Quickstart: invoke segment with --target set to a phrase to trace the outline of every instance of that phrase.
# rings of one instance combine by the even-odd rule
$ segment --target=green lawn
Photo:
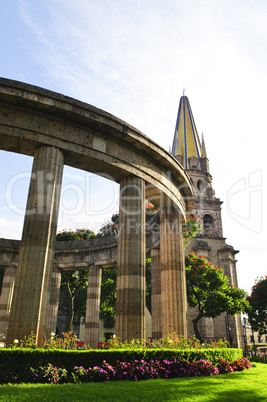
[[[13,385],[4,385],[0,386],[0,401],[101,401],[136,401],[140,402],[145,401],[215,401],[248,401],[252,402],[259,401],[267,401],[267,364],[256,363],[254,367],[246,371],[208,377],[188,378],[165,380],[151,380],[136,382],[124,381],[113,383],[75,384],[49,385],[43,384],[35,385],[31,384]]]

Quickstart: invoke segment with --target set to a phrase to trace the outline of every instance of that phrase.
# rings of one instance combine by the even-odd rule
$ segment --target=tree
[[[85,317],[86,307],[86,299],[88,280],[88,270],[73,271],[67,270],[63,270],[61,277],[61,290],[63,294],[64,303],[67,307],[68,314],[66,322],[65,331],[73,331],[73,327],[74,315],[78,316],[79,322],[82,317]]]
[[[261,335],[267,332],[267,276],[258,278],[257,278],[254,285],[251,290],[251,294],[248,298],[249,303],[251,308],[248,314],[250,323],[254,331],[258,331],[260,335]]]
[[[201,318],[204,317],[214,318],[225,312],[232,316],[247,310],[249,305],[247,300],[247,295],[244,290],[237,288],[228,286],[228,278],[225,276],[222,268],[210,264],[204,257],[196,255],[191,252],[185,258],[186,273],[187,299],[190,307],[198,307],[198,313],[196,318],[192,320],[194,328],[195,335],[203,344],[203,341],[198,330],[198,324]]]
[[[65,331],[73,331],[73,321],[75,316],[78,317],[78,320],[85,317],[86,309],[86,297],[88,281],[88,270],[74,271],[69,271],[63,270],[61,276],[61,293],[63,296],[64,304],[67,308],[68,315],[67,316]],[[81,241],[97,237],[93,232],[87,229],[78,229],[75,231],[65,231],[59,232],[56,236],[56,241]]]
[[[103,320],[105,328],[111,328],[114,326],[115,314],[116,294],[116,290],[117,268],[115,267],[108,268],[102,269],[101,291],[100,302],[100,313],[99,318]]]

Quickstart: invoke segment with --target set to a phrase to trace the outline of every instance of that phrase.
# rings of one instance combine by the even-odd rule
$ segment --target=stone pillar
[[[51,333],[55,333],[56,335],[56,328],[58,311],[59,299],[60,292],[61,278],[61,270],[58,270],[60,269],[54,267],[52,274],[51,281],[50,297],[49,302],[49,309],[47,323],[46,334],[46,338],[49,339]]]
[[[134,339],[146,339],[145,322],[145,208],[144,181],[138,177],[132,176],[121,179],[120,187],[120,204],[119,217],[120,221],[118,239],[118,249],[117,266],[118,270],[117,277],[116,321],[116,335],[122,341]]]
[[[160,254],[160,249],[156,248],[151,251],[151,299],[152,321],[152,339],[154,340],[162,338],[162,318],[161,295],[161,277]]]
[[[101,267],[92,265],[89,268],[88,286],[87,295],[86,318],[85,321],[85,344],[89,344],[91,348],[97,348],[99,339],[99,314],[100,306],[101,284],[102,271]]]
[[[36,150],[33,166],[24,223],[23,232],[16,276],[13,300],[11,309],[9,326],[7,336],[7,343],[13,343],[14,339],[22,340],[26,337],[33,331],[36,335],[38,347],[40,345],[45,335],[50,291],[50,286],[53,263],[55,239],[63,168],[63,154],[59,149],[52,147],[46,147],[44,146]]]
[[[221,316],[215,318],[214,321],[215,335],[220,336],[219,334],[225,334],[226,338],[229,338],[229,335],[231,335],[233,347],[239,347],[243,348],[244,346],[243,328],[242,326],[241,317],[240,313],[234,316],[228,316],[226,320],[226,314],[222,314]],[[236,261],[235,256],[238,252],[230,246],[226,246],[218,250],[218,260],[219,264],[224,270],[224,274],[228,277],[229,281],[229,286],[239,287],[238,286],[236,268]],[[229,323],[230,330],[225,328]]]
[[[174,332],[179,336],[187,336],[187,327],[186,316],[187,308],[186,285],[185,266],[183,240],[181,225],[181,219],[179,211],[173,204],[171,206],[163,208],[160,214],[160,246],[161,268],[161,287],[162,309],[162,333],[163,337]]]
[[[5,269],[2,286],[2,289],[0,297],[0,337],[5,337],[6,339],[7,333],[8,323],[10,315],[11,304],[13,296],[14,285],[15,281],[16,267],[14,266],[6,266]]]

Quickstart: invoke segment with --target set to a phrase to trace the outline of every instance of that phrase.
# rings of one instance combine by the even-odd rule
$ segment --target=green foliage
[[[43,367],[42,366],[37,369],[35,369],[31,368],[32,374],[33,372],[34,382],[43,383],[50,383],[54,384],[57,383],[61,383],[65,381],[67,376],[67,370],[63,368],[58,368],[49,363],[49,364]]]
[[[114,326],[115,308],[116,300],[116,290],[117,268],[112,266],[111,268],[107,268],[102,270],[101,292],[100,305],[100,319],[104,320],[104,326],[109,328]]]
[[[248,299],[251,309],[249,313],[249,321],[254,331],[258,331],[261,335],[267,332],[267,276],[258,278],[257,278],[253,287],[252,286],[251,294]]]
[[[95,233],[90,230],[86,229],[76,229],[76,231],[69,231],[63,230],[62,232],[60,231],[56,236],[56,241],[81,241],[95,238],[96,237]]]
[[[228,279],[224,274],[223,268],[209,264],[204,257],[195,255],[194,253],[190,252],[186,257],[185,263],[186,269],[187,298],[190,307],[198,307],[198,316],[193,320],[195,335],[203,343],[197,327],[199,320],[203,317],[209,317],[214,318],[225,312],[231,315],[234,315],[243,311],[244,313],[248,308],[248,303],[246,299],[247,295],[244,290],[228,286]]]
[[[212,349],[225,348],[229,346],[228,342],[220,339],[216,342],[208,344],[201,344],[199,340],[194,336],[190,336],[188,339],[182,336],[178,336],[174,332],[173,334],[169,334],[164,338],[147,343],[145,340],[135,339],[128,341],[121,342],[119,338],[114,337],[103,344],[101,348],[108,349],[138,349],[142,348],[147,347],[151,349],[174,349],[178,350],[185,349]]]
[[[18,344],[20,348],[31,348],[35,349],[37,348],[36,341],[36,335],[32,330],[30,334],[28,337],[23,337],[25,338],[18,343],[19,344],[14,343],[14,347],[18,347]]]
[[[41,348],[48,349],[52,349],[77,350],[77,342],[78,340],[76,335],[71,332],[63,332],[60,338],[53,333],[51,333],[49,339],[43,340]],[[32,330],[30,334],[27,338],[26,335],[22,341],[15,340],[13,345],[10,346],[10,348],[21,349],[37,349],[36,340],[36,335]]]
[[[42,348],[47,349],[55,349],[72,350],[76,350],[77,348],[77,342],[78,340],[76,335],[71,332],[67,332],[65,333],[63,332],[61,337],[56,336],[54,333],[51,333],[49,339],[43,342],[42,347]]]
[[[189,239],[192,238],[196,237],[197,234],[202,233],[203,233],[203,229],[202,224],[200,220],[198,220],[196,216],[192,216],[187,220],[183,233],[184,241],[184,245],[185,249],[186,247],[189,243]]]
[[[157,210],[155,209],[153,204],[146,204],[145,207],[146,222],[150,220],[152,216],[154,216],[157,212]]]
[[[97,236],[100,237],[114,235],[118,234],[119,217],[119,213],[116,213],[112,215],[111,220],[101,227]]]

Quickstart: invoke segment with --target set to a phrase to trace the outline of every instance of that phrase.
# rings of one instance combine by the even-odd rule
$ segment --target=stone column
[[[233,347],[239,347],[244,348],[244,342],[242,322],[240,313],[234,316],[228,316],[227,321],[225,318],[227,314],[223,314],[220,316],[215,318],[214,320],[215,336],[220,336],[224,333],[227,339],[229,334],[230,334],[232,338]],[[228,277],[229,281],[229,286],[239,287],[238,286],[236,268],[236,261],[235,256],[239,251],[234,250],[232,246],[226,246],[218,250],[218,262],[220,266],[224,269],[224,274]],[[230,331],[226,330],[226,321],[229,325]]]
[[[152,339],[158,339],[162,338],[162,319],[161,296],[161,277],[160,254],[160,249],[156,248],[151,251],[151,299],[152,321]]]
[[[0,297],[0,336],[2,336],[6,338],[7,334],[8,323],[10,315],[11,303],[12,302],[16,270],[16,266],[6,266],[5,269],[2,286],[2,289]]]
[[[118,267],[117,282],[116,317],[116,334],[122,341],[134,339],[146,339],[145,324],[145,208],[144,181],[137,177],[133,176],[122,179],[120,185],[120,204],[119,217],[120,221],[118,239],[118,246],[117,269]]]
[[[55,333],[56,335],[56,329],[58,310],[60,292],[61,278],[61,270],[58,270],[60,269],[54,267],[52,274],[51,281],[50,297],[49,302],[49,307],[47,323],[46,334],[46,338],[49,339],[51,333]]]
[[[85,344],[89,344],[91,348],[97,348],[99,339],[99,316],[100,304],[101,286],[102,268],[99,266],[95,266],[93,265],[89,267],[88,287],[87,294],[86,318],[85,321]]]
[[[13,300],[11,309],[9,327],[7,335],[7,343],[13,343],[14,339],[22,340],[26,337],[33,331],[36,335],[38,347],[45,337],[50,290],[51,275],[52,271],[56,230],[63,168],[63,154],[59,149],[52,147],[46,147],[44,146],[36,150],[33,166],[24,223],[23,232],[16,276]]]
[[[168,333],[171,334],[175,332],[178,336],[187,336],[187,325],[186,318],[187,306],[186,287],[185,266],[183,240],[181,225],[181,219],[179,210],[173,205],[164,208],[160,213],[160,246],[161,268],[162,321],[162,336],[165,337]]]

